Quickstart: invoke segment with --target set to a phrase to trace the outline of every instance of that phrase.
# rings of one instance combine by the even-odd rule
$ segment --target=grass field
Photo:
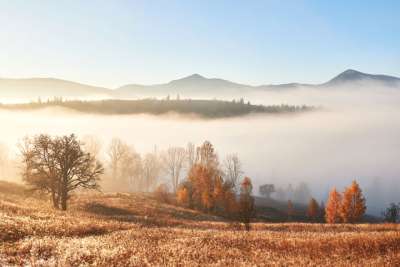
[[[158,202],[149,195],[139,194],[82,194],[72,197],[70,209],[66,212],[54,211],[47,200],[25,195],[23,188],[10,184],[0,183],[0,266],[163,266],[167,265],[194,266],[198,265],[235,266],[273,265],[280,266],[303,266],[307,265],[344,266],[400,266],[400,229],[398,225],[381,224],[337,225],[294,223],[254,223],[250,232],[242,231],[239,226],[221,220],[217,217]]]

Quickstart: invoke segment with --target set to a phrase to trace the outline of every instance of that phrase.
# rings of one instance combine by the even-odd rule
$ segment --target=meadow
[[[54,210],[46,199],[33,195],[27,195],[23,187],[8,183],[0,183],[0,266],[211,266],[269,266],[312,266],[316,265],[329,266],[398,266],[400,262],[400,227],[395,224],[339,224],[281,223],[253,222],[251,232],[244,231],[240,224],[228,222],[214,216],[168,204],[159,202],[151,194],[113,194],[80,192],[72,197],[70,209],[65,212]]]

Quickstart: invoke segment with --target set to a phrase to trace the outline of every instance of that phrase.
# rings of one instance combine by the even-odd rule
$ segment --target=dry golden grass
[[[251,232],[233,229],[231,224],[219,220],[215,217],[170,205],[157,203],[152,197],[138,194],[133,195],[121,194],[108,195],[96,194],[82,194],[73,198],[70,210],[66,212],[54,211],[47,201],[25,196],[15,191],[13,194],[0,193],[0,266],[148,266],[178,265],[183,266],[209,265],[226,266],[252,266],[256,265],[297,266],[315,265],[338,266],[400,266],[400,228],[396,225],[335,225],[290,223],[278,224],[255,223]]]

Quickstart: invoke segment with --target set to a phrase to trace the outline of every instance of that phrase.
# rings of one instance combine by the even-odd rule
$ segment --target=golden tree
[[[342,197],[340,193],[335,189],[337,188],[333,188],[330,193],[329,196],[326,206],[325,211],[325,218],[327,223],[339,223],[341,220],[340,212],[341,202]]]
[[[340,211],[340,215],[345,223],[353,223],[359,221],[364,214],[366,209],[365,199],[359,186],[357,182],[354,180],[351,185],[347,188],[345,190]]]
[[[318,217],[319,213],[319,206],[317,202],[314,198],[311,198],[309,202],[307,212],[307,216],[311,219],[309,220],[314,220]]]

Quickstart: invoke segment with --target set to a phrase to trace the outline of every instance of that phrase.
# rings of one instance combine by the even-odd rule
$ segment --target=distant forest
[[[260,105],[253,105],[249,102],[245,102],[243,99],[230,101],[214,100],[206,100],[178,99],[171,99],[168,97],[164,99],[119,100],[82,101],[78,100],[65,100],[58,98],[46,101],[39,100],[35,102],[20,104],[0,104],[0,108],[11,110],[26,110],[39,109],[57,106],[67,108],[81,112],[88,113],[116,115],[129,114],[152,114],[156,115],[169,113],[173,112],[181,114],[195,114],[207,118],[217,118],[241,116],[253,113],[267,113],[275,114],[294,113],[310,111],[316,108],[308,106],[280,105],[272,105],[268,106]]]

